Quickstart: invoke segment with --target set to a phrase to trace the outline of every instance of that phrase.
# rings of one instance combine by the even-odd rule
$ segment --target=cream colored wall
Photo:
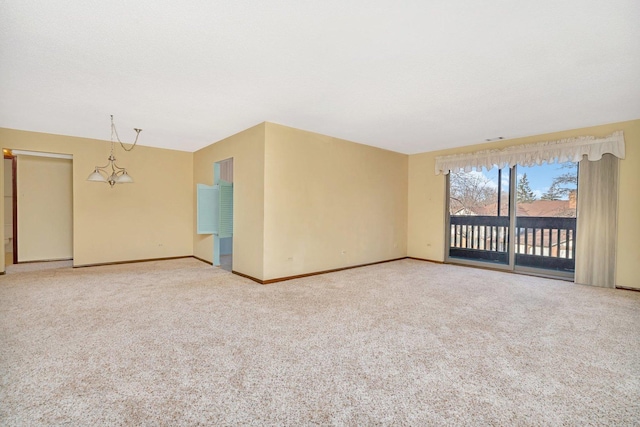
[[[620,129],[625,130],[625,140],[626,158],[620,162],[620,175],[618,227],[616,281],[617,285],[631,287],[640,289],[640,120],[620,124]]]
[[[625,135],[626,158],[620,162],[619,214],[617,244],[616,282],[618,286],[640,288],[640,120],[630,121],[514,139],[497,142],[413,155],[409,159],[409,199],[408,256],[438,261],[444,261],[445,221],[445,177],[434,173],[436,156],[470,152],[486,149],[502,148],[507,146],[591,135],[598,137],[606,136],[617,130],[623,130]]]
[[[18,219],[18,262],[44,260],[67,259],[73,258],[73,182],[72,160],[65,159],[17,155],[17,199],[18,207],[17,211]]]
[[[266,123],[264,218],[264,276],[265,280],[387,260],[406,256],[407,217],[407,182],[408,156],[364,145],[271,123]]]
[[[96,165],[104,165],[109,154],[109,142],[90,139],[0,128],[0,143],[3,148],[29,150],[73,155],[73,229],[74,265],[79,266],[88,264],[193,255],[193,182],[192,177],[193,153],[139,146],[127,154],[120,148],[115,149],[120,165],[125,166],[135,180],[134,184],[116,185],[112,190],[107,184],[88,182],[86,178]],[[4,256],[0,266],[4,272]]]
[[[264,200],[264,137],[265,127],[263,123],[213,144],[194,153],[192,189],[199,183],[209,185],[213,185],[213,163],[233,157],[234,205],[233,270],[258,279],[263,279]],[[191,231],[193,238],[193,255],[211,262],[213,261],[213,235],[198,235],[195,228],[196,200],[193,200],[194,224]]]
[[[444,209],[445,197],[445,180],[443,175],[434,175],[436,154],[429,152],[409,156],[408,187],[408,231],[407,256],[436,261],[444,261],[444,235],[445,213]]]

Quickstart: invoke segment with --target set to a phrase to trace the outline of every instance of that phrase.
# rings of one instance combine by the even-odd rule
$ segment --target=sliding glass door
[[[578,164],[571,162],[527,167],[516,166],[517,175],[516,198],[516,211],[514,241],[515,263],[516,269],[543,269],[558,272],[573,273],[575,269],[575,256],[577,197],[577,178]]]
[[[450,172],[449,177],[449,215],[450,233],[449,257],[453,258],[473,260],[502,264],[509,264],[510,205],[510,176],[511,172],[509,168],[501,169],[494,168],[490,170],[483,169],[478,171],[474,170],[470,172]]]
[[[448,182],[448,259],[453,262],[493,264],[500,268],[565,275],[573,273],[575,266],[576,217],[577,195],[577,163],[568,163],[524,167],[481,169],[468,172],[450,172]]]

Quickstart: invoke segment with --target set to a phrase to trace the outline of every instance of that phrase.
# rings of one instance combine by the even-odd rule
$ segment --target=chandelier
[[[107,164],[101,167],[97,166],[87,179],[87,181],[108,183],[112,189],[115,184],[132,183],[134,182],[132,178],[127,172],[125,168],[119,167],[116,163],[116,158],[114,157],[115,141],[116,139],[125,151],[130,151],[136,146],[141,129],[135,128],[136,136],[134,143],[130,148],[126,148],[124,144],[120,140],[113,119],[113,115],[111,115],[111,149]]]

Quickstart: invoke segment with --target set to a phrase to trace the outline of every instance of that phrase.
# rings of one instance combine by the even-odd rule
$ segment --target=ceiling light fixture
[[[131,183],[135,182],[127,172],[125,168],[121,168],[116,164],[116,160],[114,156],[115,140],[117,140],[125,151],[131,151],[136,146],[139,135],[142,129],[134,128],[136,132],[136,137],[132,146],[128,150],[120,140],[113,119],[113,115],[111,115],[111,152],[106,165],[101,167],[96,166],[94,172],[90,174],[87,181],[109,183],[112,189],[115,184]]]

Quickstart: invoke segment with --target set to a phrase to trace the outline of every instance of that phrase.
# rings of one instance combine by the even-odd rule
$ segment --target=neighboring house
[[[517,228],[515,253],[557,257],[563,258],[572,256],[574,241],[574,236],[566,230],[550,229]],[[507,251],[507,230],[502,227],[490,226],[460,226],[452,230],[451,243],[457,247],[464,248],[469,247],[480,250]],[[575,218],[577,207],[577,197],[576,192],[572,190],[568,200],[537,200],[530,202],[517,204],[517,216],[547,218],[553,217],[568,218]],[[486,205],[469,208],[459,208],[451,214],[454,216],[488,216],[495,217],[498,208],[496,203],[491,203]]]
[[[577,196],[576,191],[571,191],[567,200],[537,200],[525,203],[518,203],[516,207],[517,211],[516,216],[539,217],[576,217],[577,205]],[[458,201],[451,200],[451,204],[450,209],[451,215],[467,215],[496,216],[498,207],[496,201],[485,205],[477,206],[464,206]],[[506,215],[507,211],[502,207],[502,215]]]
[[[537,200],[527,203],[521,203],[517,204],[517,216],[538,217],[576,217],[577,205],[577,199],[576,192],[574,191],[570,193],[568,200]]]

